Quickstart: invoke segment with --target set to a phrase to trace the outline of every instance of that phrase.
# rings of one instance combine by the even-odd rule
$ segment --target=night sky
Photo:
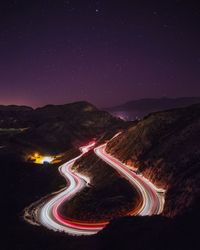
[[[105,0],[100,1],[90,0],[49,0],[0,0],[0,104],[23,104],[36,107],[51,103],[60,104],[82,100],[86,100],[100,107],[110,106],[131,100],[147,97],[159,97],[200,96],[200,8],[197,1],[168,0],[164,1]]]

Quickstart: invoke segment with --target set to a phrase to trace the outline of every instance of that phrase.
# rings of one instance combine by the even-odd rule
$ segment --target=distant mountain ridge
[[[27,148],[50,152],[61,152],[81,143],[82,143],[102,135],[120,125],[122,121],[114,117],[107,112],[99,110],[94,106],[87,102],[83,101],[79,102],[61,105],[49,105],[39,108],[34,109],[23,106],[0,106],[0,127],[2,131],[0,134],[0,145],[16,145],[16,147],[22,146],[23,148]],[[21,130],[22,128],[26,128],[26,130]],[[16,130],[14,134],[13,129]]]
[[[171,98],[164,97],[162,98],[148,98],[130,101],[124,104],[104,109],[106,110],[115,116],[120,117],[126,120],[133,120],[144,117],[146,115],[153,112],[159,111],[176,108],[188,106],[193,104],[200,103],[200,97],[191,97]]]
[[[28,111],[33,110],[33,108],[28,106],[22,105],[0,105],[0,111]]]

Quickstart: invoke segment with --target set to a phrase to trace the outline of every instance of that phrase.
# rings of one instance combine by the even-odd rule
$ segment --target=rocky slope
[[[136,125],[131,127],[109,143],[107,147],[107,151],[128,164],[138,168],[138,172],[140,172],[152,181],[157,185],[167,190],[166,197],[166,202],[163,214],[171,217],[184,212],[191,206],[200,193],[200,119],[200,105],[197,104],[186,108],[170,110],[151,114],[142,120]]]

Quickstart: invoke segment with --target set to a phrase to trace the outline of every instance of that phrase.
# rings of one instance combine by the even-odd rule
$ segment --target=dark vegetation
[[[74,164],[73,169],[74,171],[86,176],[90,178],[90,184],[80,192],[73,198],[62,207],[61,213],[67,217],[79,219],[87,221],[105,221],[110,220],[116,217],[123,216],[125,215],[138,205],[139,198],[136,192],[127,181],[123,178],[112,168],[106,164],[96,156],[93,152],[89,152],[88,155],[80,159]]]
[[[199,213],[200,205],[200,199],[197,199],[192,208],[187,211],[188,212],[182,215],[183,216],[178,216],[172,219],[165,217],[161,216],[141,217],[128,217],[120,218],[116,220],[111,222],[110,225],[101,232],[100,232],[98,236],[100,239],[101,245],[99,249],[109,250],[110,249],[114,249],[119,250],[123,249],[130,250],[134,249],[141,250],[150,250],[148,249],[158,250],[162,249],[163,250],[195,250],[199,249],[199,227],[200,217]]]

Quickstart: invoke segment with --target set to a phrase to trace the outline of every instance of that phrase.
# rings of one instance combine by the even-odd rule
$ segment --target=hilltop
[[[113,117],[108,112],[99,110],[90,103],[82,101],[63,105],[49,105],[35,109],[23,106],[0,106],[0,129],[1,127],[0,136],[1,144],[23,151],[34,150],[49,153],[59,153],[78,146],[83,143],[87,143],[91,139],[100,137],[104,135],[109,131],[114,129],[123,124],[121,120]]]

